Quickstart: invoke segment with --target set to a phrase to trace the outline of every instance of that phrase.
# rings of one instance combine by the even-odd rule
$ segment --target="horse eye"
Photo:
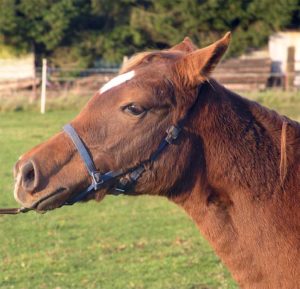
[[[131,114],[131,115],[138,116],[142,115],[145,111],[146,110],[142,107],[135,104],[131,104],[127,106],[124,109],[124,111]]]

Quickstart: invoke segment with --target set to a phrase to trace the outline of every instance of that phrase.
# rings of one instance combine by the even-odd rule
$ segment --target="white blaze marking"
[[[135,76],[135,72],[133,71],[132,71],[119,75],[116,77],[112,79],[107,83],[99,90],[100,94],[105,92],[106,91],[110,90],[110,89],[119,85],[131,79]]]

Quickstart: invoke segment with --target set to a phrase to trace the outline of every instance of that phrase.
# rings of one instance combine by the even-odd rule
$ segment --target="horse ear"
[[[180,43],[176,45],[169,49],[171,51],[175,50],[180,51],[187,52],[189,53],[194,51],[198,49],[197,48],[194,43],[193,43],[189,37],[185,37],[183,41]]]
[[[229,45],[231,37],[231,33],[227,32],[224,37],[212,44],[202,49],[198,49],[184,56],[176,64],[176,68],[179,76],[186,82],[188,83],[184,83],[192,86],[197,85],[204,80],[205,80],[214,69],[219,62],[226,51]]]

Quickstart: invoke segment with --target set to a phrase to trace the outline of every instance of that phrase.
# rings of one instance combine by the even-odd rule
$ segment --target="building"
[[[272,62],[272,66],[271,71],[273,74],[284,75],[292,78],[293,85],[300,88],[300,31],[289,31],[285,32],[279,32],[270,36],[269,41],[269,56]]]

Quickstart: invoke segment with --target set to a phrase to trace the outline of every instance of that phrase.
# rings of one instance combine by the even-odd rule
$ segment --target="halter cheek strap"
[[[90,155],[88,151],[83,142],[71,124],[68,124],[63,127],[64,131],[69,137],[72,141],[81,157],[86,167],[88,172],[92,179],[92,182],[90,186],[80,193],[67,201],[65,205],[71,205],[85,198],[89,194],[94,191],[96,191],[101,188],[103,184],[110,180],[115,178],[123,174],[123,170],[114,171],[110,171],[102,175],[98,172]]]

